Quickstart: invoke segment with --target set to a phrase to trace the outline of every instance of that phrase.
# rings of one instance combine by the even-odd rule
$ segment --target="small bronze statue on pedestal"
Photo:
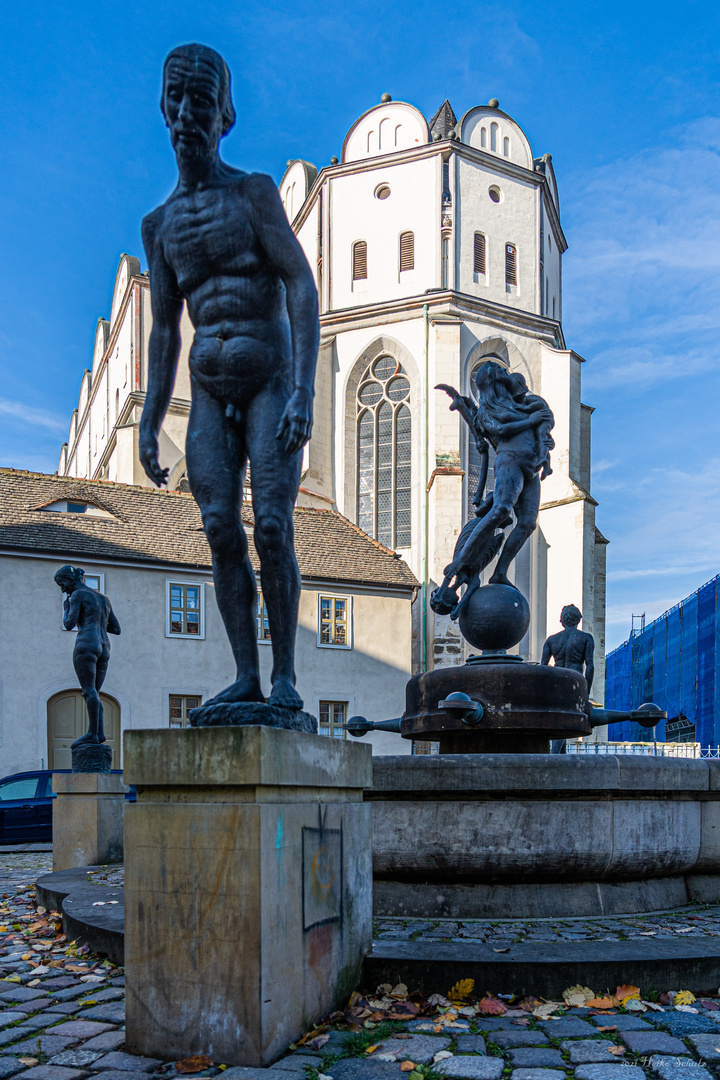
[[[72,772],[110,772],[112,757],[111,747],[105,745],[106,739],[103,724],[103,708],[99,693],[106,676],[110,653],[109,634],[120,635],[121,629],[108,598],[84,584],[84,570],[65,564],[54,576],[55,581],[66,595],[63,606],[63,624],[66,630],[78,629],[73,654],[73,661],[89,716],[89,731],[72,744]]]
[[[552,657],[556,666],[571,669],[584,675],[590,693],[594,675],[594,640],[591,634],[576,629],[582,618],[582,613],[574,604],[564,606],[559,617],[564,630],[548,637],[544,645],[541,663],[548,666]]]
[[[301,581],[293,545],[293,511],[301,475],[302,448],[310,437],[319,331],[317,292],[307,259],[287,220],[276,185],[269,176],[241,171],[222,162],[217,147],[235,122],[228,69],[220,54],[205,46],[192,44],[173,49],[164,64],[161,106],[178,165],[179,182],[167,201],[144,219],[142,229],[150,276],[153,320],[149,346],[148,390],[140,425],[140,457],[146,473],[158,487],[167,483],[168,470],[158,463],[158,434],[172,394],[180,347],[179,323],[184,302],[196,331],[189,357],[192,403],[186,442],[188,481],[199,507],[212,556],[216,598],[237,665],[236,680],[190,716],[192,725],[263,723],[317,732],[317,720],[301,711],[303,703],[295,688],[294,654]],[[260,683],[256,623],[256,585],[241,517],[243,479],[250,461],[255,545],[260,558],[263,596],[267,608],[273,654],[272,689],[267,706]]]

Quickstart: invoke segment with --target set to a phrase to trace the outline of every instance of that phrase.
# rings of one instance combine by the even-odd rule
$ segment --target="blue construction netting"
[[[681,603],[667,612],[606,657],[606,708],[628,710],[650,700],[668,713],[668,720],[658,725],[656,733],[658,740],[676,741],[679,727],[695,725],[695,734],[691,741],[699,741],[704,749],[720,745],[720,574]],[[612,741],[652,741],[653,733],[632,722],[627,721],[609,726],[608,738]],[[666,734],[665,729],[667,724],[676,726]]]

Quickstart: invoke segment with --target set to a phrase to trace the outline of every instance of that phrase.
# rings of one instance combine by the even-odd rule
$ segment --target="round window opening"
[[[384,200],[388,198],[391,194],[391,190],[389,186],[385,184],[381,184],[376,188],[375,193],[375,197],[380,200]]]
[[[501,201],[502,195],[500,189],[497,187],[493,186],[489,188],[488,194],[490,198],[493,202],[498,203]]]

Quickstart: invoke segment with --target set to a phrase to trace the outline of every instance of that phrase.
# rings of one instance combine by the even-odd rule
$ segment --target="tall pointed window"
[[[414,269],[414,234],[410,231],[400,233],[399,244],[399,266],[400,272],[402,272]]]
[[[506,284],[517,286],[517,253],[515,245],[511,244],[505,244],[505,274]]]
[[[476,511],[476,507],[473,501],[476,493],[480,477],[480,456],[473,438],[468,430],[468,441],[466,477],[467,489],[467,500],[466,513],[467,519],[474,518]],[[488,493],[494,489],[494,466],[496,453],[492,446],[488,444],[488,469],[485,489]],[[470,375],[470,396],[475,398],[475,376],[481,364],[496,357],[489,356],[482,359],[474,366]]]
[[[477,232],[474,235],[473,261],[475,274],[486,274],[486,238],[484,234]]]
[[[356,402],[357,446],[357,518],[360,528],[390,548],[405,548],[411,545],[411,416],[409,407],[410,385],[403,366],[392,357],[382,356],[365,370],[360,382]]]
[[[354,281],[367,279],[367,243],[363,240],[359,240],[354,243],[352,249],[352,276]]]

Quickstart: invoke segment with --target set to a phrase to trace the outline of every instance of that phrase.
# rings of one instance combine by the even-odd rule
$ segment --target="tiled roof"
[[[68,560],[100,558],[210,569],[211,557],[197,506],[192,496],[184,493],[5,469],[0,469],[0,547],[46,552]],[[413,588],[419,584],[406,563],[335,511],[300,507],[295,509],[295,546],[302,577],[333,580],[348,583]],[[43,510],[49,504],[68,500],[96,505],[111,517]],[[252,541],[252,510],[243,505],[243,517],[248,526],[251,559],[256,572],[260,563]]]

